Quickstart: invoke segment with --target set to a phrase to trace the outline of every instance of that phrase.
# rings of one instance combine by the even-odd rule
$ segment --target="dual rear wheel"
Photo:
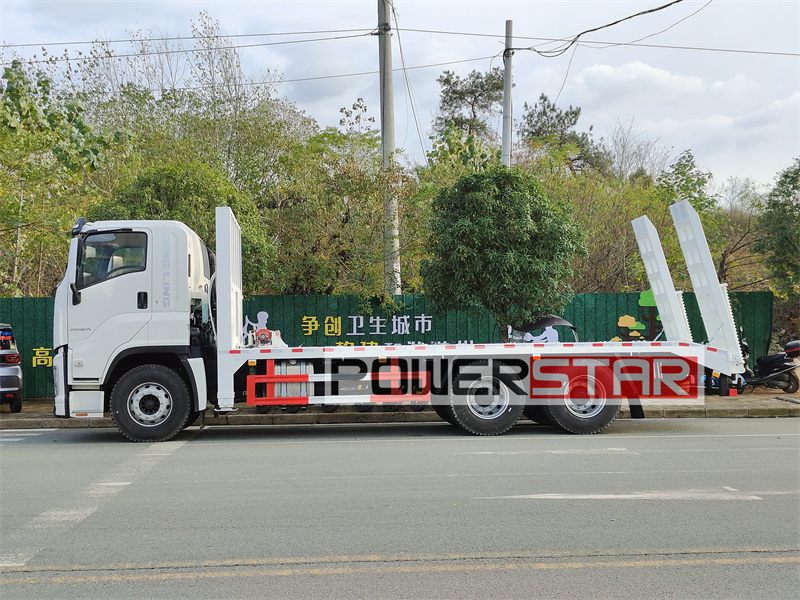
[[[455,378],[449,406],[433,406],[439,416],[469,432],[478,435],[499,435],[511,429],[517,422],[523,413],[534,421],[545,425],[554,426],[568,432],[578,434],[593,434],[604,430],[617,418],[620,408],[619,401],[609,398],[609,392],[601,381],[587,378],[570,381],[569,393],[561,397],[555,397],[543,403],[526,405],[528,398],[517,386],[518,382],[506,380],[500,375],[489,371],[485,366],[485,360],[474,363],[475,368]]]
[[[568,393],[561,397],[555,397],[542,403],[529,405],[525,409],[524,414],[532,420],[543,425],[554,426],[568,432],[578,434],[595,434],[607,428],[618,416],[620,409],[620,401],[609,398],[609,391],[599,379],[583,378],[571,381]]]

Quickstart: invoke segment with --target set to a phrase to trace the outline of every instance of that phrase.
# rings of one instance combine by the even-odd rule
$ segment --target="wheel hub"
[[[132,419],[144,426],[154,426],[164,421],[172,411],[172,399],[167,389],[156,383],[144,383],[135,388],[131,393],[128,399],[128,411]]]
[[[565,405],[569,412],[580,418],[592,418],[601,412],[606,405],[606,401],[604,397],[589,398],[588,386],[579,386],[570,391],[570,395],[564,398]]]
[[[498,385],[495,381],[481,380],[473,383],[469,388],[469,392],[467,396],[467,405],[470,411],[481,419],[494,419],[501,415],[508,407],[510,403],[510,397],[505,387]]]

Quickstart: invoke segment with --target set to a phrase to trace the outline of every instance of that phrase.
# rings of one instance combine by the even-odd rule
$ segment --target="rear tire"
[[[501,435],[513,427],[520,418],[525,407],[526,397],[515,392],[504,382],[490,373],[489,361],[477,361],[466,366],[469,371],[459,373],[454,382],[454,389],[465,389],[464,395],[452,393],[450,407],[456,422],[462,429],[477,435],[488,436]]]
[[[600,380],[594,380],[595,394],[589,398],[587,378],[570,381],[569,395],[562,398],[553,398],[545,408],[552,419],[555,425],[568,432],[578,434],[593,434],[598,433],[606,428],[616,419],[620,409],[620,402],[615,399],[608,399],[606,388]]]
[[[12,399],[10,403],[10,411],[13,413],[17,413],[21,412],[22,408],[22,404],[23,400],[21,396],[19,396]]]
[[[800,380],[798,380],[798,376],[793,372],[788,374],[789,381],[789,385],[784,391],[789,394],[796,393],[800,387]],[[20,401],[20,407],[21,405],[21,399]]]
[[[451,408],[449,405],[445,405],[432,402],[431,406],[436,414],[443,420],[453,425],[457,425],[456,421]]]
[[[156,364],[138,366],[126,373],[118,380],[111,393],[110,406],[112,420],[123,435],[135,442],[162,441],[170,439],[183,429],[188,420],[190,411],[190,396],[184,379],[173,369]]]
[[[536,423],[547,426],[558,426],[553,420],[545,406],[541,404],[537,404],[535,405],[527,405],[523,411],[524,416]]]

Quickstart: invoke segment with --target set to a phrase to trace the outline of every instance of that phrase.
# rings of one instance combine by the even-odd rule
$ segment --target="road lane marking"
[[[722,500],[755,501],[763,500],[763,498],[757,495],[727,490],[722,491],[706,490],[691,490],[646,491],[623,493],[552,493],[513,495],[474,498],[478,500],[521,499],[540,500],[659,500],[663,501],[686,500]]]
[[[579,560],[559,558],[520,561],[515,557],[492,559],[498,562],[487,563],[487,558],[478,558],[466,565],[463,558],[454,560],[444,555],[416,559],[412,557],[399,562],[391,557],[364,557],[355,564],[343,557],[340,566],[315,564],[307,559],[294,566],[275,560],[252,564],[245,561],[219,569],[215,564],[196,565],[185,570],[158,573],[157,571],[176,567],[155,563],[133,567],[128,565],[118,573],[94,575],[86,571],[95,570],[108,571],[108,567],[85,567],[82,573],[55,568],[50,571],[40,570],[18,571],[0,576],[0,586],[48,584],[73,584],[107,582],[125,583],[147,580],[154,581],[268,577],[361,575],[366,574],[403,574],[538,570],[559,570],[625,568],[644,568],[800,564],[800,556],[796,555],[766,557],[762,556],[731,557],[713,556],[700,557],[682,556],[673,558],[666,556],[641,558],[637,557],[597,558]]]
[[[619,454],[624,453],[635,454],[637,453],[625,448],[608,448],[604,449],[575,449],[553,450],[547,450],[544,452],[550,454],[571,455],[582,455],[605,454]]]
[[[4,430],[0,432],[0,445],[7,442],[17,442],[26,441],[35,437],[41,436],[44,431],[55,431],[53,430],[37,430],[32,432],[24,430]]]
[[[547,454],[576,455],[592,455],[621,454],[625,453],[632,454],[638,453],[625,448],[589,448],[587,449],[578,449],[548,450],[542,449],[522,451],[483,451],[461,452],[456,454],[460,456],[474,455],[501,456],[530,455]]]
[[[23,567],[57,537],[66,533],[97,511],[107,502],[145,473],[185,444],[188,440],[183,441],[155,443],[150,445],[150,449],[158,449],[159,453],[147,454],[137,454],[120,465],[100,481],[92,483],[66,500],[57,508],[47,510],[34,517],[19,530],[3,537],[0,541],[0,568]]]

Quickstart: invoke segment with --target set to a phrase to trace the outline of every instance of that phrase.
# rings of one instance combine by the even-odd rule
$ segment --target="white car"
[[[10,403],[11,412],[18,413],[22,408],[22,377],[21,358],[17,348],[12,327],[8,324],[0,323],[0,403]]]

